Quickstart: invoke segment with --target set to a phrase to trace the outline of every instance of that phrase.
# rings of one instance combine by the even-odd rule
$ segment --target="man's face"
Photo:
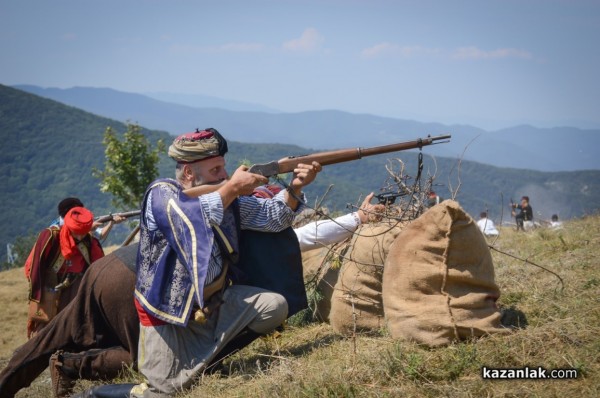
[[[221,156],[211,158],[199,161],[193,164],[192,170],[194,174],[193,186],[197,186],[206,184],[217,183],[222,181],[228,178],[228,175],[225,169],[225,159]]]
[[[78,234],[71,232],[71,234],[76,241],[79,242],[85,237],[85,234]]]

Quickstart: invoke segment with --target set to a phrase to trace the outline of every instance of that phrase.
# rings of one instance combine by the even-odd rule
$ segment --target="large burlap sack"
[[[342,257],[347,249],[349,241],[340,245],[335,245],[305,252],[302,253],[304,276],[305,283],[307,284],[307,293],[316,288],[317,292],[317,301],[313,303],[309,301],[309,305],[314,311],[313,315],[315,319],[321,322],[329,322],[329,317],[331,309],[331,300],[333,293],[334,287],[337,282]]]
[[[496,305],[500,293],[494,279],[494,269],[491,255],[485,239],[474,221],[455,201],[447,200],[430,209],[403,230],[392,245],[385,264],[383,279],[383,302],[387,326],[393,338],[411,340],[431,346],[444,345],[456,341],[491,333],[508,332],[500,323],[501,315]]]
[[[382,280],[384,263],[390,246],[401,230],[401,224],[394,222],[383,222],[376,224],[361,225],[357,230],[345,254],[331,300],[331,307],[329,319],[333,329],[342,334],[349,335],[357,331],[369,331],[378,330],[384,326],[384,317],[382,299]]]

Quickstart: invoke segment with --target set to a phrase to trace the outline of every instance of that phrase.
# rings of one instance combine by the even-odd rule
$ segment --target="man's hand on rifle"
[[[104,224],[106,224],[99,233],[98,239],[101,241],[105,240],[112,228],[115,224],[119,224],[128,218],[121,216],[117,214],[113,214],[111,219],[107,222],[101,222],[95,221],[92,225],[92,230],[95,230],[99,228]]]
[[[303,164],[301,163],[297,165],[293,172],[294,172],[291,183],[289,187],[299,194],[304,186],[309,185],[316,177],[317,173],[322,170],[322,166],[317,162],[313,161],[311,165]]]
[[[317,162],[313,161],[311,165],[299,163],[293,171],[293,177],[288,189],[285,194],[285,200],[287,204],[291,209],[296,210],[299,204],[298,199],[302,193],[302,188],[312,182],[316,178],[316,174],[322,170],[322,166]]]
[[[126,220],[126,218],[116,214],[114,215],[112,220],[113,224],[119,224],[124,221]]]
[[[108,224],[114,225],[115,224],[119,224],[127,219],[125,218],[127,217],[123,217],[117,214],[113,214],[111,220],[108,221]],[[92,230],[93,230],[100,227],[107,222],[94,221],[92,225]]]
[[[385,206],[382,204],[372,204],[371,201],[374,197],[374,193],[372,192],[366,196],[360,207],[358,211],[358,215],[361,221],[361,223],[374,222],[380,221],[385,210]]]

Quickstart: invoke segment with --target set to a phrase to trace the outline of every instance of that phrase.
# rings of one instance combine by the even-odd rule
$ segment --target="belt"
[[[226,283],[228,267],[228,262],[223,262],[222,270],[218,277],[216,278],[209,284],[204,286],[203,292],[203,296],[204,302],[208,301],[214,294],[222,290]]]
[[[222,270],[219,276],[209,284],[204,287],[203,291],[204,307],[195,309],[192,313],[195,321],[201,323],[205,323],[209,315],[218,308],[222,302],[220,298],[217,300],[213,300],[216,298],[216,294],[224,291],[227,281],[228,262],[224,261]]]

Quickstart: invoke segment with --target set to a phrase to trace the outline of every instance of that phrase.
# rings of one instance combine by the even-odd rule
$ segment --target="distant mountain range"
[[[437,123],[423,123],[363,114],[353,114],[334,110],[293,113],[281,113],[261,106],[203,96],[186,96],[164,93],[146,95],[122,92],[107,88],[76,87],[68,89],[48,88],[26,85],[15,86],[15,88],[58,101],[98,115],[123,122],[129,121],[152,129],[166,131],[174,136],[197,128],[214,127],[233,140],[251,143],[280,143],[320,149],[375,146],[410,140],[429,135],[452,134],[451,143],[428,149],[428,153],[437,156],[468,160],[500,167],[546,171],[600,170],[600,130],[585,130],[569,127],[542,129],[524,125],[492,132],[466,125],[444,125]]]
[[[251,112],[281,113],[281,111],[258,104],[250,103],[239,101],[223,99],[215,97],[196,94],[197,95],[162,92],[150,92],[146,93],[140,93],[149,97],[160,101],[178,104],[196,108],[211,108],[224,109],[232,111]]]

